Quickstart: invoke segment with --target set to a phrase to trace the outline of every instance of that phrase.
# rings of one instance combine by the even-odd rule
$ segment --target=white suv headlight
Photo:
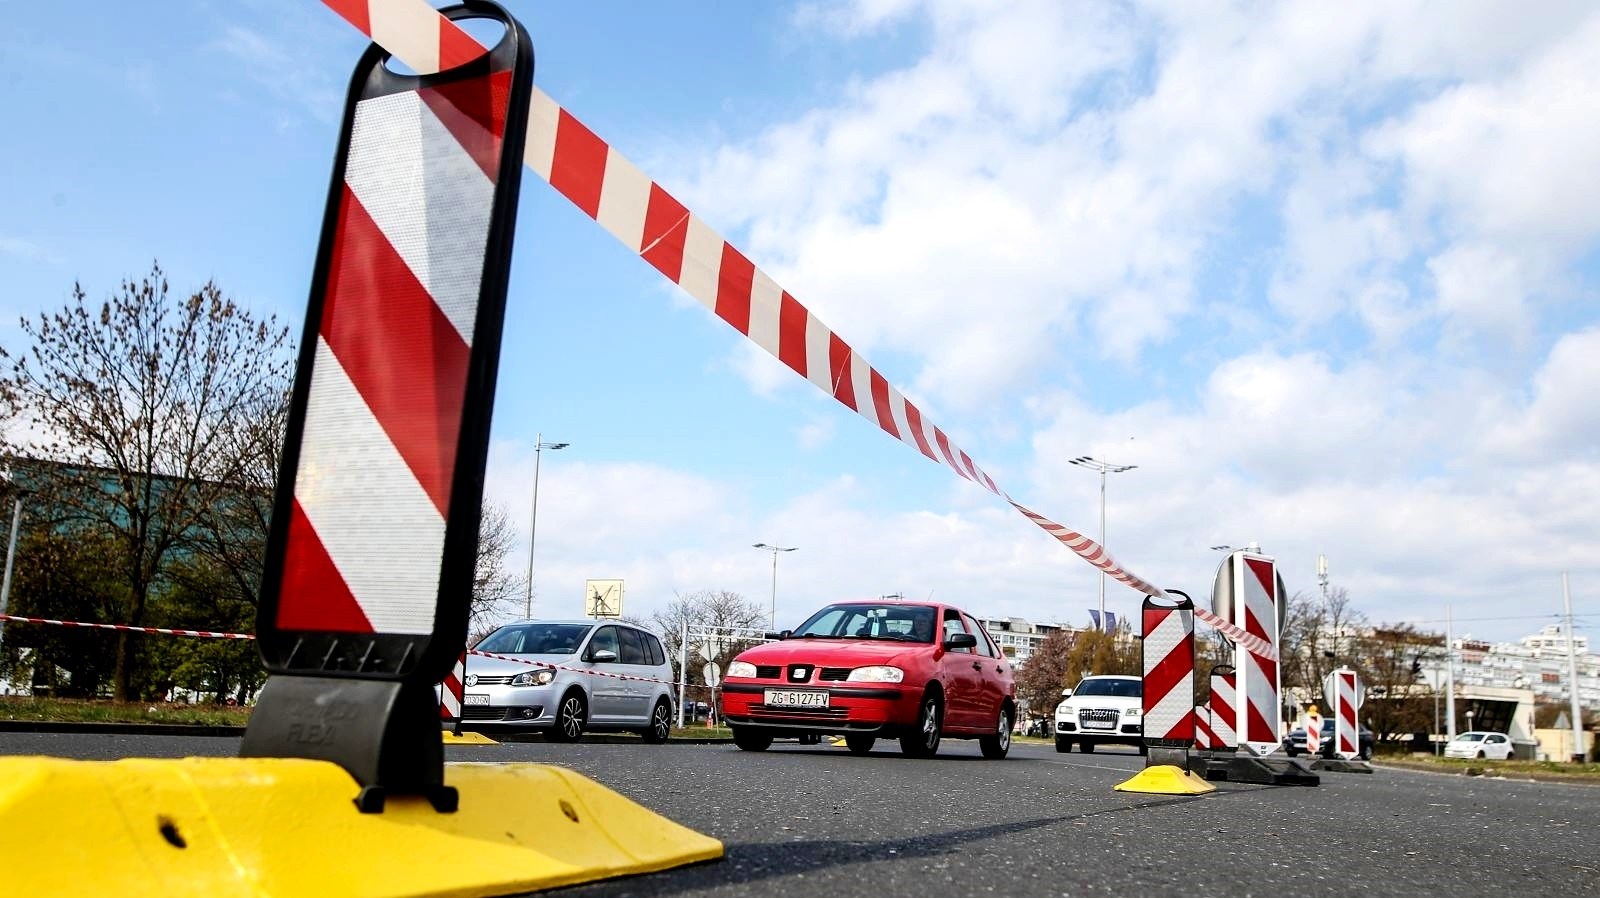
[[[509,685],[516,687],[523,687],[547,685],[555,679],[556,671],[548,668],[521,673],[514,676],[510,681]]]
[[[750,678],[755,678],[757,674],[756,666],[748,662],[740,661],[734,661],[729,664],[726,675],[729,677]]]
[[[904,672],[901,668],[890,666],[869,666],[853,669],[848,676],[848,682],[865,682],[898,683],[904,680]]]

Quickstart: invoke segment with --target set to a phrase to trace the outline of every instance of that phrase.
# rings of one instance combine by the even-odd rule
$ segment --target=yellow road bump
[[[844,736],[839,736],[834,738],[831,744],[835,747],[846,747],[848,744]]]
[[[297,759],[133,759],[96,763],[39,757],[0,757],[0,841],[26,848],[26,862],[0,864],[0,896],[163,898],[313,898],[337,895],[485,898],[655,871],[723,857],[721,842],[687,829],[570,770],[539,764],[448,764],[445,781],[460,791],[460,811],[440,815],[423,798],[391,797],[382,814],[362,814],[355,808],[356,782],[334,763]]]
[[[447,729],[442,731],[443,743],[447,745],[497,745],[501,743],[479,732],[465,731],[458,735]]]
[[[1180,795],[1199,795],[1217,791],[1214,785],[1188,771],[1172,765],[1148,766],[1130,779],[1114,787],[1115,791],[1155,794]]]

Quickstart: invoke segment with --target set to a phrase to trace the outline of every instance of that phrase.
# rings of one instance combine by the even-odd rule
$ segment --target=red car
[[[743,651],[729,666],[722,689],[722,714],[741,750],[764,751],[776,737],[800,737],[822,733],[843,733],[852,753],[868,754],[878,738],[898,738],[903,755],[928,758],[936,754],[942,737],[978,738],[985,758],[1006,757],[1017,706],[1011,666],[987,634],[970,615],[950,606],[889,601],[865,601],[830,604],[778,640]]]

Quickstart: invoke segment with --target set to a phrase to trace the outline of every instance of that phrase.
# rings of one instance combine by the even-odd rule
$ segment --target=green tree
[[[93,621],[101,618],[107,608],[120,605],[125,587],[119,577],[120,572],[110,561],[110,540],[92,535],[69,536],[36,529],[19,538],[12,586],[10,612],[20,616]],[[17,623],[6,625],[1,660],[6,677],[16,684],[38,683],[53,695],[93,698],[111,677],[116,634],[106,630]]]
[[[282,401],[292,368],[289,331],[272,317],[259,320],[210,281],[184,298],[170,294],[165,273],[156,265],[140,282],[126,281],[103,302],[93,303],[77,283],[65,308],[20,322],[28,347],[19,353],[0,347],[0,400],[33,425],[32,431],[9,447],[15,453],[60,464],[45,503],[59,515],[63,533],[88,529],[111,537],[107,555],[123,581],[106,621],[143,626],[172,554],[205,530],[208,515],[238,494],[255,460],[236,451],[240,445],[270,434],[258,416]],[[113,685],[119,701],[131,697],[133,650],[128,633],[116,636]]]
[[[1016,674],[1016,684],[1018,695],[1033,715],[1050,714],[1059,701],[1060,690],[1068,684],[1068,667],[1077,632],[1063,628],[1051,632],[1031,653],[1026,663]]]

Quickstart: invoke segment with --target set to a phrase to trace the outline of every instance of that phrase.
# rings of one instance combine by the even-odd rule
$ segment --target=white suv
[[[1099,675],[1082,678],[1076,689],[1063,689],[1063,700],[1055,711],[1055,743],[1057,752],[1069,752],[1075,743],[1081,752],[1091,753],[1098,744],[1120,744],[1136,746],[1144,754],[1142,723],[1142,679],[1134,676]]]

